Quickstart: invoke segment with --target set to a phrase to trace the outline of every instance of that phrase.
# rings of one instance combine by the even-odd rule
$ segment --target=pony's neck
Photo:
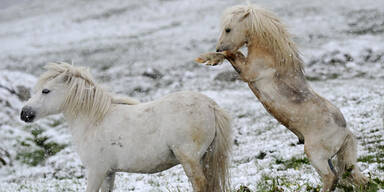
[[[256,60],[260,61],[258,62],[257,63],[257,68],[261,71],[265,69],[272,68],[274,68],[275,64],[275,59],[273,58],[273,54],[268,50],[265,48],[260,47],[257,43],[252,43],[247,45],[248,50],[248,54],[247,58],[248,62],[252,62]]]
[[[252,62],[257,61],[257,67],[261,71],[265,69],[273,69],[280,74],[293,75],[293,74],[298,75],[297,73],[302,73],[301,67],[301,63],[300,57],[296,60],[289,58],[280,58],[282,54],[276,51],[280,51],[278,50],[271,50],[271,48],[265,47],[260,42],[259,44],[257,39],[255,38],[251,38],[250,42],[247,46],[248,52],[247,60],[248,62]],[[298,62],[300,63],[295,63]]]
[[[92,135],[97,130],[97,126],[96,128],[93,123],[90,123],[90,118],[84,117],[84,115],[78,115],[76,116],[64,113],[63,114],[65,119],[68,124],[68,128],[72,138],[71,139],[75,147],[78,152],[84,150],[84,145],[81,144],[85,142],[85,141],[89,141],[95,139]]]
[[[63,112],[64,118],[68,124],[71,130],[75,127],[78,129],[80,128],[78,127],[84,127],[81,125],[93,125],[92,118],[88,116],[90,115],[85,115],[81,113],[75,114],[70,114],[70,112],[65,112],[65,111]]]

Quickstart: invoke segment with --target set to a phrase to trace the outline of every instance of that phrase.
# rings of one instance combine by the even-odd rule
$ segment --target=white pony
[[[228,161],[232,143],[230,121],[228,115],[211,99],[201,94],[193,92],[180,92],[172,94],[151,102],[139,104],[135,100],[128,98],[118,98],[103,90],[100,86],[96,84],[91,75],[85,68],[77,67],[64,63],[53,63],[46,66],[47,71],[39,78],[32,97],[23,108],[21,114],[21,119],[26,122],[32,122],[40,118],[54,114],[63,113],[68,124],[78,153],[87,170],[87,192],[95,192],[100,190],[104,192],[113,190],[115,172],[148,173],[156,173],[172,167],[178,164],[182,164],[195,192],[216,192],[229,191],[228,168]]]
[[[303,63],[294,42],[285,27],[273,13],[255,5],[239,5],[231,7],[224,12],[221,27],[221,35],[217,44],[217,53],[209,53],[201,55],[196,61],[210,65],[215,65],[226,59],[231,63],[234,68],[240,75],[269,113],[295,134],[304,145],[305,153],[321,177],[324,185],[322,191],[331,191],[335,189],[338,179],[349,175],[357,186],[366,184],[368,180],[361,172],[356,161],[357,153],[356,138],[348,128],[343,115],[337,107],[316,93],[307,82],[303,72]],[[247,55],[243,55],[239,50],[245,44],[247,48]],[[338,161],[334,167],[331,159],[336,156]]]

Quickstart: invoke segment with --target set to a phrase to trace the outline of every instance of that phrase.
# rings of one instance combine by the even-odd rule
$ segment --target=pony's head
[[[288,67],[292,64],[299,70],[301,70],[301,60],[296,47],[285,27],[280,21],[275,14],[265,9],[252,4],[248,5],[239,5],[231,7],[224,11],[221,22],[221,34],[216,48],[218,52],[227,51],[235,52],[245,44],[247,44],[261,48],[269,52],[275,59],[277,65]]]
[[[249,27],[246,19],[249,17],[250,12],[245,6],[239,5],[237,6],[231,7],[224,11],[221,21],[221,34],[217,46],[216,45],[217,52],[226,51],[231,51],[235,52],[246,43],[247,44]]]
[[[33,94],[22,109],[21,114],[21,119],[26,122],[32,122],[38,119],[46,116],[60,113],[64,113],[75,118],[80,113],[89,117],[94,123],[102,119],[107,112],[111,104],[112,97],[95,83],[88,69],[82,67],[78,67],[65,63],[51,63],[44,67],[47,71],[41,75],[36,85],[33,90]]]

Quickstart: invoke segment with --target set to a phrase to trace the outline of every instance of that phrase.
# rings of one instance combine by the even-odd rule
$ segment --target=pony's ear
[[[66,83],[67,83],[70,77],[69,78],[69,73],[67,72],[65,72],[61,74],[59,78],[60,78],[61,82]]]
[[[64,75],[62,79],[63,82],[67,82],[69,78],[69,75],[68,74],[64,74]]]
[[[249,16],[250,12],[251,11],[248,11],[242,15],[239,20],[239,22],[241,22]]]

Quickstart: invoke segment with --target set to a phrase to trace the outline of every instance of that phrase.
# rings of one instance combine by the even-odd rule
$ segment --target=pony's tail
[[[204,156],[202,160],[203,166],[203,172],[207,180],[207,184],[206,189],[207,192],[225,192],[230,191],[229,168],[229,158],[232,146],[231,127],[230,117],[228,115],[224,110],[215,105],[214,107],[215,121],[215,128],[216,132],[215,137],[207,152]]]
[[[364,176],[361,172],[357,164],[357,144],[356,139],[350,131],[337,155],[337,164],[336,164],[339,176],[343,177],[341,178],[346,180],[349,176],[357,186],[361,185],[365,185],[368,181],[367,177]]]

